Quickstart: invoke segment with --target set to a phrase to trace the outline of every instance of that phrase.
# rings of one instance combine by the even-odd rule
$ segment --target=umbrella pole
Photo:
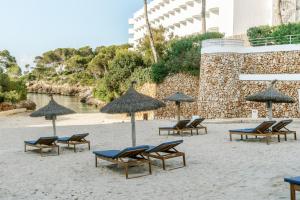
[[[268,102],[267,105],[268,103],[268,114],[269,120],[272,120],[273,116],[272,115],[272,102]]]
[[[181,110],[180,106],[180,102],[176,102],[177,108],[177,117],[178,123],[180,120],[180,110]]]
[[[135,113],[131,113],[131,117],[132,131],[132,146],[135,147],[136,145],[136,135],[135,120]]]
[[[52,119],[53,128],[54,136],[56,136],[56,125],[55,121],[56,117],[54,115]]]

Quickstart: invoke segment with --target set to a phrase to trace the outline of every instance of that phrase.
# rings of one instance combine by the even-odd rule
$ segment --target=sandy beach
[[[283,141],[279,143],[274,139],[270,146],[261,141],[250,141],[246,142],[237,140],[230,142],[228,136],[224,133],[233,128],[252,127],[257,124],[245,123],[226,124],[218,123],[207,123],[208,135],[190,136],[158,136],[158,127],[171,125],[175,122],[162,120],[137,122],[137,144],[158,144],[162,142],[183,139],[184,143],[177,148],[187,154],[187,167],[169,171],[163,171],[161,167],[154,166],[152,175],[134,179],[126,180],[123,173],[123,169],[119,169],[107,162],[103,161],[99,162],[99,167],[95,169],[93,150],[121,149],[131,145],[130,124],[125,116],[109,116],[98,113],[92,114],[80,114],[58,117],[57,128],[58,136],[69,135],[76,133],[91,133],[88,138],[91,142],[91,152],[84,146],[78,146],[78,152],[74,153],[72,149],[61,147],[61,156],[48,156],[42,157],[36,152],[23,152],[23,141],[35,139],[41,136],[47,136],[52,134],[51,121],[46,121],[42,118],[30,118],[27,113],[6,117],[0,117],[0,200],[15,200],[28,199],[32,200],[55,199],[63,200],[136,199],[148,200],[161,199],[171,199],[175,200],[188,199],[213,200],[276,200],[289,199],[289,185],[283,182],[283,177],[300,175],[300,161],[298,157],[300,153],[299,143],[290,136],[288,141]],[[167,160],[167,167],[181,166],[181,159]],[[146,172],[147,167],[138,169],[134,168],[130,169],[130,174],[138,174]],[[293,130],[300,131],[300,123],[296,122],[289,127]]]

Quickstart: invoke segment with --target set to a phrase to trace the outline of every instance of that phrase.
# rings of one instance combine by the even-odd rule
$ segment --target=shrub
[[[0,73],[0,102],[6,101],[8,102],[15,103],[19,101],[24,100],[26,99],[27,93],[25,82],[25,81],[19,78],[20,79],[14,79],[10,78],[7,74]]]
[[[107,102],[112,100],[118,97],[127,90],[128,81],[129,81],[131,76],[138,69],[142,71],[137,71],[135,77],[139,74],[143,74],[144,65],[143,58],[139,53],[126,50],[119,50],[113,60],[109,64],[109,68],[108,72],[104,76],[104,77],[97,82],[96,87],[94,91],[94,96],[98,98],[103,101]]]
[[[140,86],[148,82],[151,82],[151,69],[150,67],[146,68],[144,68],[138,67],[140,68],[136,68],[129,78],[127,79],[125,84],[120,86],[122,91],[126,91],[131,85],[132,81],[136,81],[139,86]]]
[[[174,39],[170,41],[164,57],[159,63],[152,65],[152,69],[151,76],[153,81],[157,83],[161,83],[164,79],[164,78],[170,74],[174,74],[182,72],[183,73],[187,73],[195,76],[199,75],[200,68],[201,50],[201,43],[203,40],[215,38],[222,38],[224,34],[213,32],[208,33],[190,36],[178,39]]]
[[[248,28],[247,34],[249,38],[250,43],[254,46],[261,46],[270,44],[274,45],[281,44],[288,44],[290,43],[295,44],[300,43],[300,39],[293,39],[293,37],[291,41],[288,35],[298,35],[300,32],[300,23],[290,23],[288,24],[284,24],[277,26],[265,26],[253,27],[249,29]],[[259,38],[266,38],[262,41],[264,42],[257,41],[255,40]]]
[[[154,82],[157,83],[161,83],[164,79],[169,73],[169,69],[168,69],[163,61],[160,62],[152,65],[151,73],[151,77]]]
[[[12,91],[6,92],[4,94],[4,101],[7,102],[16,103],[21,100],[21,96],[17,91],[13,90]]]
[[[268,37],[272,34],[273,30],[273,28],[269,26],[260,26],[258,27],[253,27],[248,29],[247,34],[250,39],[263,38]]]
[[[0,92],[0,103],[3,103],[5,99],[4,93]]]

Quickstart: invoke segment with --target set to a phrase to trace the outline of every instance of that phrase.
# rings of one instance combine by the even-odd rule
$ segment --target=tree
[[[149,36],[150,44],[153,56],[154,62],[157,63],[158,61],[158,55],[155,47],[154,40],[152,32],[150,23],[148,15],[148,5],[147,0],[144,0],[144,15],[147,28]]]
[[[154,28],[153,30],[152,28],[154,43],[155,41],[155,48],[157,52],[159,58],[162,58],[167,48],[167,41],[165,37],[165,30],[161,25],[158,29]],[[153,58],[151,47],[150,40],[148,36],[145,36],[141,41],[138,46],[138,50],[143,54],[145,63],[148,65],[155,63],[154,59]]]
[[[279,25],[283,24],[282,8],[282,0],[274,0],[273,11],[274,18],[273,22],[275,25]]]
[[[99,98],[104,101],[108,102],[120,96],[127,89],[126,85],[128,80],[136,69],[144,69],[144,65],[142,55],[136,52],[126,50],[118,50],[113,60],[109,63],[109,67],[108,71],[103,78],[99,80],[94,92],[95,96]]]
[[[17,78],[17,77],[21,76],[22,73],[20,67],[16,64],[13,65],[8,68],[6,73],[11,77],[13,78]]]
[[[90,73],[92,73],[95,78],[100,77],[101,77],[107,72],[108,62],[106,59],[106,55],[102,53],[99,53],[92,59],[90,63],[89,63],[87,68]]]
[[[201,32],[202,34],[206,33],[206,0],[202,0],[202,4],[201,19],[202,28]]]
[[[24,74],[28,74],[30,70],[30,66],[31,65],[27,64],[26,63],[25,68]]]
[[[0,68],[2,68],[2,70],[7,70],[8,68],[17,64],[15,57],[12,56],[8,50],[2,50],[4,51],[0,51]]]
[[[75,72],[79,72],[85,70],[87,68],[87,64],[91,61],[90,58],[86,57],[83,57],[79,55],[76,55],[72,57],[66,62],[66,69],[69,71],[74,73]]]
[[[94,56],[92,48],[88,46],[83,47],[78,49],[78,54],[81,56],[85,57]]]
[[[93,74],[94,78],[100,78],[104,76],[104,74],[108,72],[108,68],[109,64],[114,58],[116,56],[116,52],[120,50],[128,50],[129,46],[126,44],[127,45],[122,45],[118,46],[114,45],[105,47],[103,46],[97,47],[94,52],[96,54],[94,58],[89,63],[87,68],[89,72]]]
[[[21,69],[18,65],[16,60],[15,57],[12,56],[8,50],[2,50],[4,51],[0,51],[0,65],[1,71],[6,73],[7,74],[11,77],[15,78],[21,75]]]

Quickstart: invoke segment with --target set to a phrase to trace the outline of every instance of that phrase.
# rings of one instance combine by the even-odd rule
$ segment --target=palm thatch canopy
[[[63,106],[58,104],[53,98],[51,95],[51,99],[49,103],[45,106],[30,114],[31,117],[38,117],[47,116],[47,117],[63,115],[72,114],[76,112],[72,110]]]
[[[195,101],[195,99],[194,98],[184,94],[180,92],[177,92],[172,95],[164,99],[165,100],[170,101],[174,101],[176,103],[177,109],[177,120],[180,121],[180,117],[181,113],[180,108],[181,110],[180,106],[181,102],[188,102],[190,103]]]
[[[165,100],[169,101],[182,102],[194,102],[195,100],[194,98],[184,94],[180,92],[177,92],[172,95],[164,99]]]
[[[46,120],[52,120],[54,137],[55,135],[56,137],[56,126],[55,119],[56,121],[56,116],[63,115],[72,114],[76,112],[59,104],[53,99],[53,96],[51,96],[51,99],[49,103],[45,106],[30,114],[31,117],[40,117],[45,116],[46,118]]]
[[[268,110],[268,116],[271,121],[273,116],[272,111],[272,104],[275,103],[294,103],[295,101],[293,98],[286,95],[280,92],[274,88],[274,86],[277,81],[278,80],[275,80],[271,82],[271,84],[266,90],[255,94],[247,97],[246,98],[247,101],[261,102],[265,102],[267,106]]]
[[[142,94],[137,92],[133,87],[130,87],[128,91],[122,96],[103,107],[100,111],[104,113],[114,114],[115,113],[133,113],[142,111],[146,111],[155,110],[159,108],[167,106],[165,104],[165,103],[153,98]]]
[[[100,112],[112,114],[117,113],[128,113],[131,115],[132,135],[132,146],[136,146],[136,137],[135,118],[135,112],[146,111],[154,110],[167,106],[162,102],[153,98],[142,94],[137,92],[134,88],[134,84],[137,82],[132,82],[132,85],[125,94],[103,107],[100,111]]]
[[[280,92],[273,87],[276,81],[273,81],[270,87],[263,91],[250,96],[246,97],[246,100],[251,101],[260,102],[264,102],[281,103],[294,103],[295,101],[293,98],[286,95]]]

